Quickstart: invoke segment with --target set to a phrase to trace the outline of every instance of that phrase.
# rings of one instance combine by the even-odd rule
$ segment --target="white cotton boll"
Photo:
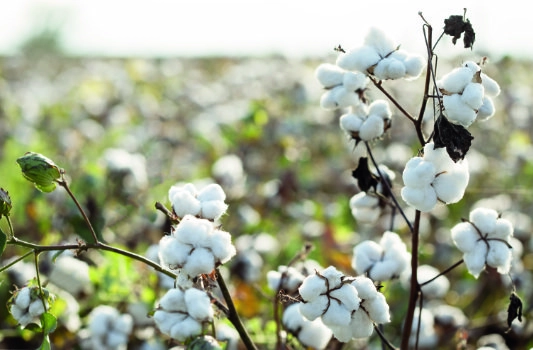
[[[460,167],[456,167],[447,172],[441,174],[436,177],[432,184],[433,187],[439,200],[447,204],[455,203],[459,201],[463,198],[469,179],[469,172]]]
[[[184,296],[185,302],[187,306],[187,311],[189,315],[199,321],[205,321],[212,320],[213,316],[213,310],[211,306],[211,302],[209,297],[206,292],[193,288],[192,288],[185,291]]]
[[[356,106],[360,104],[361,103],[357,93],[348,90],[343,86],[341,87],[335,91],[335,99],[339,108],[345,108],[351,106]]]
[[[277,291],[280,286],[281,277],[282,275],[280,272],[272,270],[267,272],[267,283],[269,288],[274,291]]]
[[[476,226],[483,235],[493,232],[496,226],[496,223],[498,219],[498,214],[495,210],[486,208],[476,208],[470,212],[469,216],[469,220]]]
[[[490,267],[498,268],[498,272],[503,274],[507,274],[510,269],[510,265],[512,258],[512,252],[506,243],[498,241],[491,240],[489,243],[489,248],[486,260],[487,265],[492,266]]]
[[[159,245],[160,245],[159,254],[160,259],[163,264],[172,268],[178,267],[182,266],[185,262],[193,246],[186,245],[180,242],[172,236],[165,236],[161,238]]]
[[[392,58],[388,64],[387,69],[387,73],[388,79],[398,79],[403,78],[406,74],[406,68],[403,62],[399,60]]]
[[[344,284],[341,288],[333,290],[329,293],[330,297],[337,300],[341,302],[343,307],[350,311],[355,310],[359,307],[359,300],[357,291],[355,287],[350,284]]]
[[[367,45],[366,45],[350,50],[347,53],[339,55],[336,61],[336,63],[338,66],[347,70],[354,71],[366,72],[368,68],[378,63],[381,59],[381,58],[374,47]]]
[[[226,195],[224,191],[220,185],[218,184],[212,183],[203,188],[200,192],[199,191],[197,197],[201,202],[214,201],[223,201],[226,199]]]
[[[385,57],[397,49],[398,45],[390,38],[386,36],[382,30],[375,27],[371,27],[369,31],[365,38],[365,44],[374,47],[377,52],[381,57]]]
[[[214,230],[214,231],[209,238],[207,245],[218,262],[223,263],[221,264],[228,262],[232,257],[236,255],[236,251],[235,247],[231,242],[231,233],[221,230]]]
[[[461,96],[462,101],[472,108],[472,109],[477,110],[482,106],[483,102],[484,92],[484,88],[482,84],[476,83],[470,82],[472,83],[467,84]]]
[[[461,222],[453,227],[451,230],[452,239],[457,247],[463,252],[470,252],[475,248],[478,241],[480,237],[475,230],[471,223],[467,222]]]
[[[347,72],[344,74],[343,81],[343,85],[346,90],[351,91],[361,90],[365,89],[369,81],[368,77],[364,74],[359,72]]]
[[[341,342],[346,343],[352,340],[353,338],[352,332],[352,328],[349,326],[344,325],[342,326],[328,326],[328,328],[332,331],[333,335],[337,340]]]
[[[160,299],[159,303],[159,307],[167,311],[186,311],[186,306],[184,296],[184,294],[182,290],[178,288],[174,288],[169,290],[168,290],[166,294]]]
[[[487,252],[487,248],[485,243],[480,241],[476,244],[476,248],[473,250],[464,254],[463,258],[469,272],[476,278],[478,278],[479,274],[484,270],[486,261],[485,257]]]
[[[44,313],[45,311],[42,301],[39,299],[35,300],[30,304],[30,305],[28,309],[29,314],[33,317],[37,317]]]
[[[382,255],[383,251],[381,246],[375,242],[367,240],[360,243],[354,247],[353,253],[352,266],[358,274],[363,274],[367,272],[376,262],[380,260]]]
[[[378,262],[370,269],[369,276],[372,280],[377,281],[384,281],[389,280],[393,278],[393,276],[397,275],[396,272],[397,262],[392,260],[384,260]]]
[[[429,212],[436,206],[437,202],[437,196],[434,190],[431,186],[427,186],[423,188],[402,187],[401,194],[402,198],[406,203],[415,208],[423,212]]]
[[[368,195],[364,192],[360,192],[352,197],[350,200],[350,206],[352,215],[358,222],[363,223],[373,223],[380,217],[381,211],[378,206],[379,204],[379,200],[376,196]]]
[[[405,249],[405,244],[401,239],[399,235],[394,232],[390,231],[385,231],[380,241],[380,246],[385,250],[394,249],[398,248],[401,249]]]
[[[477,116],[475,110],[468,105],[461,99],[461,95],[457,94],[450,95],[444,95],[443,97],[444,113],[448,120],[453,123],[463,125],[461,126],[468,127],[473,123]]]
[[[109,332],[106,336],[106,344],[108,348],[113,349],[126,344],[128,339],[128,335],[123,333],[117,332]]]
[[[437,83],[438,88],[446,91],[451,94],[458,94],[462,92],[467,84],[471,82],[473,77],[475,73],[470,69],[466,67],[462,67],[460,68],[456,68],[442,77]]]
[[[380,117],[376,115],[370,115],[363,123],[359,131],[359,137],[365,141],[369,141],[378,138],[382,136],[384,132],[384,120]]]
[[[201,203],[201,207],[200,216],[206,219],[212,220],[216,220],[220,218],[226,211],[229,206],[222,201],[218,200],[214,200],[212,201],[205,201]]]
[[[15,303],[19,308],[23,309],[27,309],[29,306],[31,302],[31,289],[28,287],[24,287],[18,291],[16,296],[15,299]]]
[[[444,147],[436,148],[433,142],[427,143],[424,147],[424,154],[423,158],[424,160],[432,163],[435,167],[437,173],[439,173],[447,170],[455,165],[455,163],[450,157]]]
[[[499,84],[493,79],[488,76],[484,73],[481,73],[482,86],[483,85],[484,86],[486,94],[492,97],[495,97],[499,95],[501,91],[500,88]]]
[[[190,215],[186,215],[180,222],[177,226],[174,232],[176,239],[185,244],[189,244],[193,246],[197,246],[201,245],[204,240],[206,240],[212,230],[212,224],[207,220],[200,219]]]
[[[311,321],[315,320],[319,317],[326,311],[328,307],[329,301],[328,297],[324,295],[314,299],[310,302],[300,303],[300,313],[306,318]]]
[[[377,293],[376,287],[375,286],[371,279],[364,276],[359,276],[355,278],[355,280],[350,284],[355,287],[358,293],[359,298],[364,300],[367,299],[371,299],[375,297]]]
[[[343,306],[343,304],[334,299],[330,299],[329,305],[326,311],[322,314],[321,318],[325,325],[330,326],[345,326],[349,324],[351,319],[351,311]]]
[[[211,251],[205,248],[200,247],[193,250],[190,254],[182,269],[183,272],[192,277],[201,274],[208,274],[212,272],[215,267],[215,260],[213,255]]]
[[[406,77],[408,80],[417,78],[421,75],[422,71],[426,64],[426,63],[423,57],[418,55],[409,55],[404,61],[405,68],[406,72]]]
[[[384,295],[378,292],[374,298],[370,299],[364,301],[364,310],[366,310],[371,319],[375,322],[379,324],[386,323],[390,322],[390,317],[389,306],[387,303]]]
[[[316,275],[311,275],[305,278],[302,284],[299,288],[299,292],[304,301],[311,301],[317,298],[323,293],[327,292],[325,281],[321,278],[315,274]]]
[[[318,350],[325,349],[330,340],[332,336],[332,331],[328,327],[323,324],[323,322],[318,319],[313,321],[306,321],[298,334],[298,338],[301,343],[309,348],[317,349]]]
[[[186,318],[188,317],[187,314],[183,313],[168,312],[163,310],[156,310],[153,316],[155,322],[158,329],[163,333],[170,336],[170,331],[173,326],[182,322]]]
[[[352,320],[350,326],[352,333],[351,332],[352,337],[357,339],[360,338],[366,338],[372,335],[374,327],[374,324],[369,316],[363,309],[358,309],[352,316]]]
[[[483,100],[483,104],[482,105],[478,110],[478,115],[477,113],[478,120],[484,121],[490,119],[495,113],[495,107],[493,102],[491,98],[487,96],[485,96]]]
[[[183,341],[189,337],[197,335],[202,332],[202,328],[201,324],[192,318],[188,317],[181,322],[173,326],[170,331],[170,337],[179,341]]]
[[[320,99],[320,104],[321,108],[328,110],[333,110],[339,108],[339,105],[337,101],[337,95],[339,90],[344,90],[343,86],[337,86],[333,88],[328,90],[323,93]]]
[[[436,174],[436,170],[435,165],[431,162],[426,162],[423,158],[419,157],[414,157],[408,161],[402,174],[402,176],[405,186],[409,187],[418,188],[422,188],[426,187],[433,182]]]
[[[335,288],[341,284],[342,282],[343,273],[338,270],[333,266],[329,266],[329,267],[325,269],[321,272],[322,276],[326,278],[328,281],[329,285],[329,289],[331,289]]]
[[[115,318],[114,329],[117,331],[126,334],[128,334],[132,332],[134,320],[133,317],[129,314],[121,314],[116,320]]]
[[[432,298],[441,298],[447,293],[449,289],[450,283],[447,277],[442,275],[437,278],[431,282],[423,286],[422,289],[425,297]],[[419,283],[423,283],[433,278],[440,274],[439,270],[432,266],[428,265],[420,265],[417,270],[417,278]]]
[[[382,118],[383,119],[390,119],[392,115],[392,113],[388,102],[384,100],[376,100],[370,104],[368,114],[371,115],[376,115]]]
[[[318,66],[315,71],[315,76],[320,83],[322,85],[327,88],[342,84],[345,72],[345,71],[336,65],[328,63],[323,63]]]
[[[282,320],[283,324],[289,331],[294,332],[299,330],[304,322],[303,316],[300,313],[300,303],[293,303],[286,307],[283,313]]]
[[[510,238],[513,234],[513,226],[511,222],[509,220],[505,219],[499,218],[496,222],[491,235],[489,236],[492,238],[498,238],[508,242],[510,242]]]
[[[341,116],[339,120],[340,126],[342,129],[348,132],[359,132],[360,129],[364,121],[364,118],[356,114],[350,113]]]

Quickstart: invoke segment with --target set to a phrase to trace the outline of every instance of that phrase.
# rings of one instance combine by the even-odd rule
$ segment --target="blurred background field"
[[[322,89],[314,77],[314,69],[322,62],[334,63],[336,41],[320,55],[293,56],[281,54],[166,57],[108,57],[65,54],[57,33],[44,30],[26,38],[16,53],[0,57],[0,186],[8,191],[13,202],[12,219],[16,235],[25,240],[44,244],[71,243],[87,234],[79,214],[62,189],[44,195],[22,178],[16,159],[28,151],[43,153],[65,169],[73,190],[106,241],[144,255],[169,230],[164,218],[153,206],[157,200],[168,206],[167,191],[176,182],[218,181],[228,193],[229,214],[222,218],[222,227],[240,241],[240,252],[255,248],[260,253],[255,261],[243,253],[229,268],[238,305],[255,337],[266,349],[273,347],[271,292],[266,286],[265,273],[287,263],[309,241],[316,247],[309,256],[325,266],[334,265],[349,274],[353,245],[365,239],[376,240],[390,224],[387,215],[375,226],[359,225],[352,217],[347,201],[359,191],[350,173],[357,165],[359,151],[338,126],[339,113],[322,110],[318,105]],[[469,156],[471,180],[463,200],[424,217],[421,262],[443,270],[462,257],[451,241],[449,230],[482,199],[515,224],[515,235],[523,245],[522,266],[513,277],[526,306],[523,326],[505,335],[509,344],[525,345],[532,332],[528,319],[532,303],[533,242],[530,237],[533,208],[533,138],[532,62],[521,56],[497,54],[494,60],[486,50],[462,51],[455,47],[438,63],[441,74],[465,61],[490,56],[485,72],[501,84],[502,93],[495,101],[497,112],[491,120],[474,124],[469,130],[475,138]],[[59,329],[55,341],[57,348],[70,348],[75,342],[85,315],[97,304],[116,304],[124,311],[139,303],[149,309],[159,296],[157,277],[145,267],[114,257],[91,252],[81,258],[91,263],[91,288],[77,295],[82,323],[79,327]],[[472,342],[484,334],[503,333],[509,292],[508,280],[490,272],[476,281],[461,268],[450,273],[451,288],[444,298],[450,304],[460,307],[471,322],[468,329]],[[375,157],[396,172],[393,190],[399,196],[403,166],[420,148],[407,120],[393,109],[393,126],[384,139],[374,143]],[[399,281],[383,288],[394,314],[385,331],[393,343],[398,341],[405,289]],[[384,84],[413,115],[418,113],[422,80]],[[5,308],[0,308],[1,344],[32,344],[28,334],[16,330]],[[0,284],[0,300],[5,300],[15,277],[8,275],[9,283]],[[4,262],[23,251],[9,247],[1,258]],[[397,230],[409,242],[408,231],[398,219]],[[131,348],[139,348],[145,335],[136,335]],[[369,88],[370,99],[384,98],[378,90]],[[448,39],[440,45],[447,51],[452,46]],[[475,27],[481,37],[485,28]],[[44,273],[52,268],[43,264]],[[489,286],[494,292],[483,293]],[[362,34],[352,44],[361,42]],[[253,243],[253,236],[263,240]]]

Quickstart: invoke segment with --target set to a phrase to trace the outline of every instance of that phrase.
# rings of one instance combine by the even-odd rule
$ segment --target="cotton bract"
[[[155,312],[153,317],[157,327],[161,332],[179,341],[183,341],[189,337],[201,334],[202,330],[202,323],[212,321],[213,317],[213,311],[209,296],[203,291],[193,288],[188,289],[184,291],[178,288],[171,289],[163,296],[159,302],[159,307]]]
[[[163,237],[160,241],[160,256],[162,263],[172,269],[181,269],[180,275],[183,274],[192,278],[200,274],[209,274],[215,267],[228,261],[236,254],[236,250],[231,241],[231,235],[227,232],[215,228],[209,220],[197,218],[191,215],[186,215],[172,231],[170,235]]]
[[[421,157],[414,157],[408,161],[402,175],[405,186],[401,189],[401,196],[409,205],[423,212],[427,212],[432,210],[436,206],[438,201],[448,204],[457,202],[462,199],[469,180],[468,163],[466,159],[455,162],[448,155],[445,148],[435,148],[433,143],[429,143],[424,146],[424,155]]]
[[[497,96],[500,92],[500,88],[496,81],[481,72],[481,68],[475,62],[469,61],[464,63],[462,67],[456,68],[437,81],[437,86],[443,95],[444,115],[453,123],[468,127],[477,119],[484,120],[488,119],[494,115],[495,111],[493,102],[491,98]]]
[[[395,232],[386,231],[382,237],[379,244],[373,241],[364,241],[355,246],[353,251],[354,255],[352,261],[352,266],[358,274],[365,274],[371,279],[375,281],[384,281],[392,279],[399,276],[409,264],[410,259],[410,255],[407,251],[406,246]]]
[[[510,244],[513,233],[513,227],[510,221],[499,217],[498,213],[495,210],[483,208],[476,208],[470,214],[469,221],[460,223],[453,227],[451,231],[453,240],[456,246],[464,253],[463,258],[466,265],[470,273],[477,278],[486,265],[496,268],[499,273],[506,274],[509,272],[512,258],[512,253]]]
[[[43,306],[43,302],[40,297],[40,293],[38,287],[25,287],[15,292],[9,303],[9,310],[14,319],[22,326],[24,327],[33,321],[37,320],[45,311],[44,305],[46,305],[48,309],[49,301],[47,297]]]
[[[88,327],[91,335],[90,339],[91,349],[126,349],[128,342],[129,336],[133,328],[133,318],[128,314],[120,314],[118,310],[110,306],[105,305],[101,305],[94,308],[89,315],[89,323]]]
[[[300,303],[296,303],[288,306],[284,311],[282,320],[283,324],[287,330],[294,334],[303,345],[310,348],[319,350],[325,348],[329,342],[332,336],[332,331],[318,318],[312,321],[309,320],[300,313]]]
[[[188,183],[182,186],[172,186],[168,192],[168,196],[175,214],[180,218],[189,215],[198,216],[205,219],[216,220],[220,218],[226,211],[228,206],[225,202],[226,196],[221,186],[217,184],[211,184],[198,191],[193,183]]]

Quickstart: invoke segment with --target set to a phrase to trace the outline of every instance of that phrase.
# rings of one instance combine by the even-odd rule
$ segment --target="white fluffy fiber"
[[[415,157],[408,161],[405,168],[402,176],[405,185],[401,191],[402,198],[411,206],[421,211],[426,212],[430,211],[436,206],[438,201],[448,204],[457,202],[463,198],[469,180],[468,163],[466,159],[455,162],[448,156],[445,148],[434,148],[434,143],[427,143],[424,148],[424,155],[421,157]]]
[[[32,293],[32,287],[25,287],[17,291],[12,303],[9,307],[10,312],[13,317],[20,325],[25,326],[31,322],[36,319],[45,312],[42,300],[40,298],[36,297],[37,293]],[[48,305],[48,302],[45,303]]]
[[[349,205],[351,209],[351,213],[356,220],[361,223],[371,223],[375,222],[378,218],[381,212],[379,206],[379,198],[376,196],[368,194],[364,192],[360,192],[350,198]]]
[[[341,116],[339,122],[341,128],[357,139],[368,141],[379,138],[384,134],[386,127],[390,120],[392,115],[388,102],[383,100],[376,100],[367,107],[362,105],[358,108],[352,108],[351,112]]]
[[[495,210],[483,208],[476,208],[470,214],[468,222],[463,222],[456,225],[451,229],[452,238],[456,246],[464,253],[463,258],[470,273],[477,278],[484,269],[486,265],[496,268],[499,273],[504,274],[508,273],[511,267],[512,255],[510,244],[513,233],[513,226],[508,220],[501,218]]]
[[[290,332],[295,334],[300,342],[307,347],[311,347],[314,349],[320,350],[325,348],[329,342],[333,332],[326,326],[324,324],[321,319],[316,319],[313,321],[306,319],[300,312],[300,303],[296,303],[288,306],[284,311],[282,320],[283,324]]]
[[[127,314],[120,314],[118,310],[110,306],[105,305],[101,305],[94,308],[89,315],[89,329],[91,336],[91,343],[93,348],[104,348],[125,349],[128,341],[129,335],[133,328],[133,319],[131,315]]]
[[[225,203],[226,195],[221,186],[217,184],[210,184],[198,191],[192,182],[184,185],[174,185],[169,189],[168,196],[174,212],[178,217],[182,218],[187,215],[197,216],[211,220],[217,220],[226,212],[228,205]]]

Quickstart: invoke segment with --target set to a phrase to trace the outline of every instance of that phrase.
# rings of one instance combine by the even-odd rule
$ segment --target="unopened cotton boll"
[[[330,88],[342,84],[345,73],[343,69],[336,65],[327,63],[324,63],[319,65],[315,71],[315,76],[320,83],[322,85],[326,88]]]

